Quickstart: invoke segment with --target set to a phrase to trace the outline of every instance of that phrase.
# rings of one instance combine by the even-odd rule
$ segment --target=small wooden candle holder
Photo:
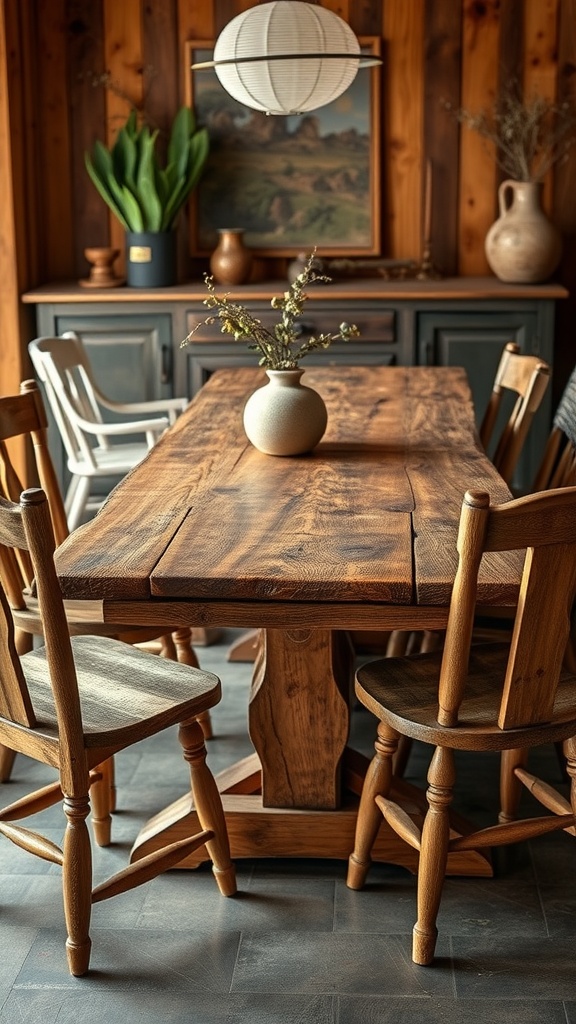
[[[126,278],[117,277],[113,269],[113,264],[120,253],[119,249],[109,247],[93,248],[84,249],[84,255],[91,265],[89,278],[80,280],[80,285],[84,287],[101,288],[108,288],[115,287],[124,283]]]

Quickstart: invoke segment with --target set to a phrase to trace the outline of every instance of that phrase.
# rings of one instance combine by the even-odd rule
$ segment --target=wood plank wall
[[[123,233],[93,188],[84,169],[83,154],[96,138],[111,140],[132,103],[144,106],[151,120],[165,130],[185,95],[184,41],[215,37],[233,16],[255,5],[256,0],[0,0],[4,30],[9,32],[10,67],[18,63],[22,75],[8,83],[0,82],[0,143],[12,129],[12,175],[20,168],[25,184],[15,198],[5,193],[0,198],[0,226],[6,240],[0,253],[0,269],[15,270],[5,250],[15,243],[9,232],[16,230],[27,257],[18,259],[19,290],[57,279],[78,279],[88,269],[82,252],[87,245],[123,244]],[[476,110],[490,101],[501,82],[512,76],[549,97],[576,96],[576,0],[320,0],[321,4],[346,19],[358,35],[380,35],[383,42],[382,207],[383,255],[401,258],[421,256],[425,169],[429,160],[432,168],[432,253],[445,274],[475,275],[488,273],[483,244],[486,233],[497,214],[496,192],[501,175],[484,143],[445,112],[443,102]],[[576,146],[570,163],[548,175],[545,204],[565,236],[565,252],[558,276],[575,294],[560,310],[556,386],[559,390],[574,362],[571,327],[576,306]],[[101,85],[102,75],[108,73],[113,89]],[[0,352],[0,374],[10,357]],[[3,104],[3,94],[8,97],[11,115]]]

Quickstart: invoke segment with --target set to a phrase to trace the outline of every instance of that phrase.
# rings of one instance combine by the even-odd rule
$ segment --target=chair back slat
[[[11,610],[2,585],[0,589],[0,714],[5,718],[20,725],[34,728],[36,724],[34,711],[15,645],[14,628]],[[19,507],[0,498],[0,551],[14,548],[25,549],[27,545],[26,536]],[[4,581],[4,559],[2,559],[2,576]]]
[[[490,506],[487,493],[468,492],[464,499],[458,541],[459,563],[451,601],[439,686],[439,723],[455,727],[466,690],[467,666],[474,619],[478,571],[483,551],[526,551],[524,565],[506,672],[502,682],[502,694],[495,726],[506,729],[545,723],[550,720],[567,642],[570,634],[570,618],[576,592],[576,486],[536,493],[498,506]]]
[[[483,446],[487,451],[492,438],[505,393],[512,392],[518,395],[508,420],[503,428],[491,460],[506,482],[510,484],[534,416],[542,401],[550,380],[550,367],[536,356],[521,354],[518,344],[510,343],[505,346],[496,374],[492,392],[480,429],[480,438]]]
[[[49,452],[47,434],[47,418],[41,395],[36,381],[28,380],[22,383],[20,395],[0,397],[0,493],[11,502],[18,502],[22,492],[30,481],[22,482],[14,468],[6,442],[15,437],[28,437],[32,442],[38,479],[48,498],[53,529],[57,544],[61,544],[69,534],[65,510],[54,466]],[[8,599],[12,608],[26,608],[26,603],[22,597],[22,588],[33,588],[33,571],[29,552],[21,549],[0,553],[0,559]],[[20,580],[18,589],[16,583],[18,575]]]
[[[498,723],[502,729],[525,725],[544,723],[551,720],[556,690],[570,632],[570,614],[576,587],[576,559],[573,545],[559,544],[536,548],[529,548],[527,552],[518,608],[513,634]]]

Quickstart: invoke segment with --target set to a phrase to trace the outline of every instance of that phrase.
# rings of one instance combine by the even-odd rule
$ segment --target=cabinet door
[[[471,387],[478,426],[481,421],[488,402],[497,368],[504,346],[513,340],[525,354],[539,354],[547,361],[551,361],[541,350],[538,329],[538,317],[536,311],[488,313],[466,311],[461,313],[423,313],[419,315],[418,335],[419,363],[431,365],[462,366],[466,370]],[[549,389],[533,422],[514,481],[514,488],[525,491],[529,489],[537,469],[549,429],[551,396]],[[514,404],[512,396],[506,396],[499,421],[494,432],[497,437]]]
[[[73,331],[81,337],[87,349],[96,382],[102,393],[116,401],[131,402],[151,400],[172,395],[172,356],[171,319],[168,314],[147,315],[91,316],[60,315],[56,317],[55,334],[60,335],[67,331]]]

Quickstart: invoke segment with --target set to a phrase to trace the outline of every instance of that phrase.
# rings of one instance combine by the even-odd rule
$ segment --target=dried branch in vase
[[[553,164],[564,162],[567,158],[569,150],[576,140],[576,110],[569,100],[558,103],[537,95],[524,99],[517,83],[512,83],[499,94],[490,110],[483,109],[477,113],[472,113],[464,108],[456,109],[447,101],[443,101],[443,107],[461,123],[479,134],[482,138],[495,147],[495,160],[508,176],[518,181],[533,182],[541,181]]]

